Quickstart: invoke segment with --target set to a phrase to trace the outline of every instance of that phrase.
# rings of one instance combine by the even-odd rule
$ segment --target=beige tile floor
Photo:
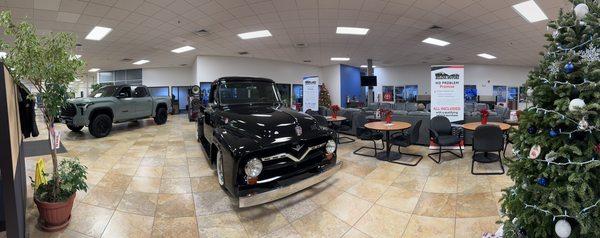
[[[326,237],[481,237],[481,232],[497,230],[500,190],[513,183],[506,175],[490,176],[475,176],[470,174],[470,151],[467,147],[465,159],[455,159],[448,155],[442,164],[436,164],[425,157],[417,167],[410,167],[378,161],[372,158],[354,155],[352,151],[364,143],[358,142],[340,145],[337,158],[344,162],[342,169],[328,180],[287,198],[257,207],[241,209],[232,206],[228,198],[219,188],[214,173],[209,167],[200,146],[195,140],[195,124],[188,122],[186,115],[170,116],[167,125],[156,126],[151,119],[132,123],[117,124],[109,137],[98,139],[92,138],[85,128],[83,133],[70,132],[64,125],[57,126],[64,134],[63,143],[69,152],[60,157],[77,157],[89,168],[88,181],[90,188],[87,193],[78,193],[69,227],[62,232],[49,234],[35,228],[37,211],[30,198],[27,220],[29,237]],[[26,158],[28,175],[33,175],[36,158]],[[429,153],[425,147],[415,146],[409,151],[424,154]],[[493,164],[479,169],[492,170],[498,165]],[[42,157],[49,162],[49,156]]]

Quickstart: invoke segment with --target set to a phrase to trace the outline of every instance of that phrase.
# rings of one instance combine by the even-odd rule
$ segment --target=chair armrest
[[[428,129],[430,133],[430,138],[433,138],[434,142],[438,143],[436,142],[438,142],[439,134],[439,133],[435,131],[430,128]]]

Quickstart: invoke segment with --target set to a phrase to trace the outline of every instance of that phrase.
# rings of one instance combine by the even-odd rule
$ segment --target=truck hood
[[[276,143],[284,143],[292,140],[295,138],[310,138],[323,135],[321,130],[317,124],[316,120],[307,114],[298,112],[290,109],[284,109],[268,106],[240,106],[225,108],[222,117],[223,122],[227,129],[253,139],[258,142],[275,144]]]
[[[109,97],[99,98],[92,98],[84,97],[86,98],[82,98],[68,99],[67,101],[76,105],[86,104],[95,103],[101,102],[110,101],[110,99]]]

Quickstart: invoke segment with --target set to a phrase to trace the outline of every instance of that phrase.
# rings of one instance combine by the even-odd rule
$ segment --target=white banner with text
[[[305,112],[309,109],[314,111],[318,111],[319,107],[318,102],[319,104],[319,77],[317,76],[306,76],[308,77],[303,77],[303,102],[302,111]]]
[[[431,118],[438,116],[446,116],[451,122],[462,121],[464,120],[464,65],[432,65],[431,70]]]

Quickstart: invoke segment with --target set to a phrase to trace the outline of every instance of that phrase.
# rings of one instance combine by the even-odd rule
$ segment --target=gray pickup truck
[[[110,133],[113,123],[132,121],[145,118],[153,117],[156,124],[160,125],[166,123],[167,119],[167,114],[171,109],[171,105],[170,100],[166,97],[152,97],[146,86],[138,86],[120,85],[118,86],[105,86],[93,92],[86,98],[78,98],[68,100],[68,104],[61,109],[60,119],[71,131],[80,131],[84,126],[88,126],[90,134],[98,138],[105,137]]]

